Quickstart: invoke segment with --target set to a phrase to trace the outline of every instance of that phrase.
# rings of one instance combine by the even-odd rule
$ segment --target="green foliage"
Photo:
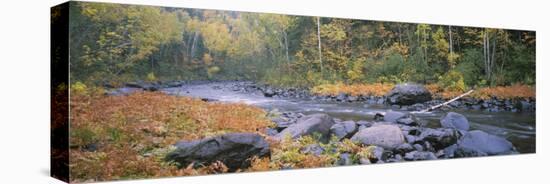
[[[463,74],[457,71],[452,70],[440,77],[438,84],[443,87],[448,91],[459,91],[461,92],[466,90],[466,86],[464,82]]]
[[[173,80],[236,79],[253,80],[281,86],[307,87],[340,82],[348,84],[381,82],[388,83],[415,82],[431,84],[438,82],[440,75],[456,83],[445,84],[455,89],[483,85],[483,78],[490,85],[508,85],[516,83],[535,85],[535,50],[536,38],[534,32],[497,29],[465,28],[455,28],[449,31],[450,27],[438,25],[368,21],[332,18],[320,18],[320,33],[317,32],[317,17],[311,17],[209,10],[184,9],[99,3],[75,2],[70,12],[71,79],[93,85],[109,82],[117,83],[134,80]],[[484,35],[489,36],[494,64],[490,66],[483,64],[487,57],[483,55]],[[451,70],[462,74],[464,87],[458,79],[454,79]],[[321,53],[319,57],[319,41],[321,45]],[[455,42],[451,43],[449,33]]]
[[[483,54],[480,50],[476,49],[466,49],[464,52],[464,56],[460,59],[460,63],[456,66],[456,70],[461,73],[463,74],[464,82],[465,84],[469,86],[473,86],[477,85],[480,80],[480,76],[482,76],[482,67]]]

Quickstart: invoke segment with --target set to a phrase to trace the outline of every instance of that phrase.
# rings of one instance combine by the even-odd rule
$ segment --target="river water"
[[[363,120],[372,121],[376,112],[383,112],[391,108],[389,106],[377,104],[332,102],[306,99],[284,98],[271,98],[265,97],[260,92],[256,93],[247,93],[231,90],[235,83],[229,82],[213,82],[211,83],[195,84],[185,85],[181,87],[161,89],[164,92],[173,95],[194,97],[211,99],[231,103],[243,103],[260,107],[268,110],[277,109],[282,112],[287,111],[300,112],[304,114],[325,113],[337,118],[344,120]],[[521,153],[534,153],[535,149],[536,133],[535,112],[526,112],[522,113],[512,112],[490,112],[478,110],[452,110],[463,115],[469,120],[471,129],[481,130],[491,134],[503,137],[510,141],[517,149]],[[427,126],[433,128],[440,127],[439,120],[447,112],[439,111],[420,114],[416,114],[416,117]]]

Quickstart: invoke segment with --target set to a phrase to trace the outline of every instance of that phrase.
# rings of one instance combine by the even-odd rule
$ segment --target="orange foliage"
[[[354,84],[348,85],[341,83],[335,84],[328,84],[320,85],[315,87],[310,91],[314,94],[321,95],[337,95],[341,93],[345,93],[353,96],[357,96],[361,95],[366,96],[382,96],[389,92],[393,88],[394,84],[385,84],[381,83],[367,84]]]
[[[169,147],[177,141],[203,138],[209,136],[229,132],[255,132],[260,131],[269,126],[272,122],[265,117],[266,112],[259,108],[243,104],[208,103],[194,98],[170,96],[160,93],[143,92],[125,96],[95,96],[71,95],[70,140],[70,173],[72,181],[96,181],[133,178],[131,179],[164,176],[175,176],[225,172],[223,163],[215,163],[200,169],[179,169],[161,160]],[[91,144],[96,144],[98,148],[95,152],[88,152],[81,149]]]
[[[529,98],[536,99],[536,91],[534,86],[530,86],[518,84],[515,84],[511,86],[506,86],[488,87],[479,89],[475,91],[472,95],[474,98],[487,99],[492,97],[496,97],[500,99],[527,99]]]

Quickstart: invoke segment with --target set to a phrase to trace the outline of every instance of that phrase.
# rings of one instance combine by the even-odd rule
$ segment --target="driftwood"
[[[414,113],[425,113],[436,109],[446,105],[463,97],[468,95],[474,91],[475,90],[469,90],[469,91],[454,98],[441,104],[429,107],[429,108],[419,111],[411,112]]]

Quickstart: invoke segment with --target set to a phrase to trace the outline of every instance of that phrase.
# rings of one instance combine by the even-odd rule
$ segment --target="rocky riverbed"
[[[166,158],[186,164],[191,160],[207,163],[216,160],[222,160],[233,163],[229,169],[237,169],[246,166],[250,163],[237,164],[240,157],[269,156],[265,151],[269,149],[269,144],[265,144],[264,139],[280,140],[287,136],[298,138],[305,135],[318,134],[320,141],[327,141],[334,137],[340,140],[352,140],[358,144],[371,145],[374,156],[353,161],[348,157],[352,156],[344,152],[340,153],[339,165],[376,163],[496,155],[523,153],[533,153],[535,149],[535,101],[527,100],[515,102],[495,99],[482,101],[468,98],[461,99],[434,111],[426,113],[413,113],[444,101],[437,99],[430,99],[423,97],[418,101],[410,101],[406,104],[395,104],[389,96],[383,97],[356,97],[343,94],[336,96],[312,96],[307,89],[294,88],[280,89],[251,82],[226,82],[194,81],[196,82],[134,83],[109,91],[107,95],[122,95],[136,91],[160,91],[173,95],[197,97],[207,101],[218,101],[224,103],[245,103],[263,108],[269,112],[269,116],[276,126],[268,129],[263,133],[268,136],[232,134],[192,141],[176,143],[178,150]],[[303,152],[317,153],[327,151],[318,145],[312,145]],[[414,94],[424,95],[421,89],[413,89]],[[409,99],[407,95],[403,99]],[[231,152],[238,150],[235,154]]]

